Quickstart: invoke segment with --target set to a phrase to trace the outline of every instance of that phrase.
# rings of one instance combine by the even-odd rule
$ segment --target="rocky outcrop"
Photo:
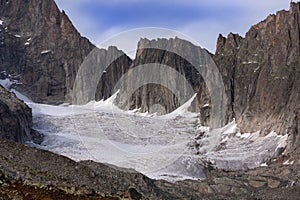
[[[33,139],[32,137],[36,133],[31,129],[32,125],[32,116],[31,109],[22,101],[17,98],[14,93],[8,91],[0,85],[0,138],[9,140],[23,143],[24,141]]]
[[[218,39],[217,48],[214,59],[223,77],[224,82],[226,86],[227,94],[230,98],[231,105],[228,105],[228,119],[235,117],[240,127],[243,132],[252,132],[260,130],[267,133],[273,130],[281,134],[287,133],[296,138],[298,134],[299,127],[300,75],[300,66],[299,62],[300,52],[300,33],[299,29],[300,25],[300,3],[292,3],[289,11],[282,10],[273,15],[268,16],[265,20],[251,27],[244,38],[234,34],[230,33],[226,39],[220,35]]]
[[[20,199],[28,199],[29,195],[38,199],[42,197],[50,197],[74,199],[84,199],[88,197],[92,199],[104,199],[108,198],[117,199],[206,199],[298,199],[300,192],[300,167],[299,156],[295,160],[291,160],[294,164],[283,165],[279,163],[274,163],[267,167],[261,167],[255,170],[230,172],[219,170],[206,170],[207,178],[204,180],[186,180],[172,183],[161,180],[153,180],[133,170],[120,168],[110,165],[88,161],[76,162],[65,157],[47,151],[36,149],[16,143],[0,140],[0,149],[1,153],[0,166],[0,195],[9,196],[12,200],[14,196]]]
[[[1,157],[0,162],[0,176],[3,175],[13,182],[20,181],[24,185],[31,185],[46,190],[50,188],[59,189],[68,193],[80,195],[84,195],[104,197],[109,197],[113,196],[117,197],[121,197],[126,194],[127,196],[134,191],[144,197],[148,199],[152,196],[152,199],[174,199],[174,196],[166,191],[162,191],[155,185],[154,181],[143,175],[133,170],[120,168],[90,161],[76,162],[68,158],[46,151],[35,149],[16,143],[0,140]],[[5,161],[9,159],[9,162]]]
[[[201,75],[205,76],[207,72],[204,68],[197,68],[193,67],[197,64],[197,66],[208,64],[210,55],[206,50],[196,46],[189,42],[176,37],[173,39],[165,39],[149,40],[145,38],[140,40],[137,48],[136,57],[130,67],[130,71],[126,75],[120,87],[121,88],[118,102],[118,106],[129,109],[140,109],[141,112],[150,112],[163,111],[163,113],[168,113],[176,109],[189,99],[203,87],[204,80]],[[155,110],[156,105],[158,110]],[[198,105],[193,108],[199,107]],[[204,102],[204,104],[209,102]]]
[[[20,92],[36,102],[51,104],[60,104],[66,102],[72,102],[73,88],[77,73],[84,59],[95,47],[87,39],[82,37],[74,27],[64,11],[60,12],[54,1],[55,0],[32,0],[28,1],[16,0],[10,1],[0,0],[0,18],[1,22],[0,27],[0,71],[6,71],[6,73],[22,84],[18,84],[12,85]],[[114,65],[121,65],[125,67],[129,65],[130,59],[123,59],[124,63]],[[97,97],[107,96],[103,92],[110,89],[101,88],[100,93]],[[110,55],[114,53],[114,49],[110,49],[104,53]]]

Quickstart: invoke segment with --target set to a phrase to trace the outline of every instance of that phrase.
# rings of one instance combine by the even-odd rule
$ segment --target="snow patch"
[[[27,42],[23,44],[25,45],[26,46],[27,46],[31,43]]]
[[[287,160],[282,164],[285,165],[293,165],[294,164],[294,160],[289,160],[291,159]]]
[[[17,97],[18,98],[22,100],[27,103],[32,103],[33,101],[27,97],[16,90],[14,89],[10,89],[11,87],[11,85],[16,84],[23,84],[15,80],[11,80],[8,78],[5,79],[0,79],[0,85],[14,93]],[[3,71],[0,73],[7,74],[6,71]],[[9,74],[8,76],[10,76]]]
[[[20,38],[21,36],[17,34],[13,36],[16,36],[14,37]]]
[[[286,147],[287,146],[287,142],[288,136],[287,134],[283,136],[279,136],[280,138],[280,139],[277,146],[275,150],[276,152],[278,149],[282,149]]]
[[[263,167],[267,167],[268,166],[267,163],[263,163],[259,166]]]
[[[209,106],[208,102],[206,105],[205,103],[202,107],[202,108],[209,107]]]
[[[44,50],[40,53],[43,54],[45,54],[51,52],[51,50]]]
[[[5,21],[1,20],[0,21],[0,25],[3,25],[3,22]]]
[[[260,68],[260,66],[258,66],[258,67],[254,69],[254,73],[256,73]]]
[[[17,91],[18,90],[13,89],[10,91],[16,94],[14,95],[18,96],[16,97],[22,100],[27,103],[33,103],[33,101],[31,99]]]
[[[192,105],[191,104],[196,97],[197,95],[197,93],[195,93],[188,101],[172,112],[162,116],[160,116],[166,119],[171,119],[176,117],[179,116],[190,118],[194,118],[198,116],[198,114],[197,113],[193,113],[189,111],[188,112],[188,108]]]
[[[13,83],[9,80],[11,79],[5,78],[7,79],[0,79],[0,86],[1,84],[4,88],[9,89],[12,84]]]

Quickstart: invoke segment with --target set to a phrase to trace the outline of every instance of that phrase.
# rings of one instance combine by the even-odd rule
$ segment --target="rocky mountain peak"
[[[174,69],[186,78],[187,83],[183,84],[175,81],[171,81],[175,86],[184,87],[191,85],[194,91],[198,93],[197,99],[199,103],[195,110],[199,110],[199,106],[210,103],[211,99],[204,79],[208,73],[204,71],[201,77],[189,58],[200,58],[206,62],[211,55],[223,79],[228,100],[226,119],[223,124],[236,118],[242,131],[253,131],[262,130],[266,132],[273,130],[283,134],[294,127],[295,115],[299,99],[299,72],[300,38],[299,34],[300,20],[299,3],[292,3],[289,11],[279,11],[275,15],[271,15],[261,22],[251,27],[243,38],[237,34],[229,33],[227,37],[219,36],[215,56],[187,41],[176,38],[166,39],[162,38],[151,40],[144,38],[139,41],[136,57],[134,61],[114,47],[110,47],[106,50],[96,50],[99,54],[95,57],[105,65],[110,65],[102,76],[97,86],[96,94],[89,95],[84,101],[92,100],[94,95],[96,100],[108,98],[112,94],[114,86],[124,74],[138,66],[151,63],[167,66]],[[80,36],[64,12],[60,12],[53,0],[11,1],[0,0],[0,19],[5,22],[0,27],[0,38],[3,43],[0,47],[0,70],[16,78],[19,84],[14,87],[37,102],[56,104],[67,102],[72,102],[73,87],[78,70],[84,59],[95,47],[86,39]],[[159,84],[150,84],[142,86],[137,90],[126,100],[121,98],[119,102],[124,102],[129,109],[141,107],[141,111],[149,111],[152,105],[161,104],[168,113],[176,108],[181,104],[169,88],[159,86]],[[135,84],[133,80],[129,80],[123,87]],[[116,60],[111,60],[116,55],[121,56]],[[152,76],[161,77],[157,72]],[[144,76],[138,76],[140,81]]]
[[[299,13],[300,11],[300,2],[293,2],[291,1],[290,5],[290,9],[289,12],[292,13]]]
[[[189,41],[179,38],[177,36],[173,38],[159,38],[150,40],[150,39],[145,38],[141,38],[139,41],[137,45],[137,48],[138,50],[146,48],[151,48],[156,49],[154,48],[161,49],[171,49],[176,47],[177,48],[181,49],[185,48],[186,49],[190,49],[195,48],[195,45],[193,44]]]
[[[5,71],[5,73],[11,77],[17,77],[18,84],[11,85],[16,89],[34,101],[39,103],[58,104],[66,102],[72,102],[73,88],[77,73],[86,56],[96,47],[79,34],[64,11],[60,11],[53,0],[34,0],[26,1],[16,0],[14,1],[0,0],[0,20],[4,22],[0,26],[0,39],[1,43],[0,48],[0,71]],[[108,59],[119,52],[114,48],[99,51],[98,57],[107,55]],[[123,62],[115,65],[129,66],[131,59],[117,60],[117,62]]]
[[[235,50],[233,49],[238,49],[241,41],[243,38],[237,34],[231,33],[229,33],[226,39],[222,34],[219,34],[217,41],[216,49],[216,53],[214,54],[218,54],[220,53],[225,49],[230,49]]]

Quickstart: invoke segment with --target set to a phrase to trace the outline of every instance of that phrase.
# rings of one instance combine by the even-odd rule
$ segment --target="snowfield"
[[[175,181],[187,179],[201,179],[206,178],[202,167],[208,163],[217,168],[229,170],[242,170],[254,168],[261,166],[267,166],[268,162],[279,154],[286,145],[287,135],[282,136],[272,132],[266,136],[260,136],[258,132],[241,134],[234,121],[221,128],[212,130],[208,127],[199,126],[199,118],[197,114],[188,112],[188,108],[196,94],[188,101],[174,112],[161,116],[155,114],[139,113],[138,110],[132,111],[123,111],[116,107],[113,102],[117,94],[106,100],[98,102],[94,101],[82,106],[72,105],[65,105],[55,106],[33,103],[30,99],[14,90],[17,96],[22,99],[33,109],[33,128],[45,135],[44,141],[39,145],[29,142],[28,145],[47,150],[66,156],[77,161],[84,160],[93,160],[98,162],[107,163],[126,168],[132,168],[154,179],[164,179],[170,181]],[[8,88],[10,84],[7,79],[0,82]]]

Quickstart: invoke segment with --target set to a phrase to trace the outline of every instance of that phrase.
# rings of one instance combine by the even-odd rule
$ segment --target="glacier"
[[[33,128],[45,135],[44,140],[40,145],[27,141],[27,145],[46,150],[68,157],[76,161],[87,160],[110,164],[125,168],[131,168],[154,179],[162,179],[174,182],[179,180],[190,179],[196,180],[205,178],[204,166],[208,163],[215,168],[229,170],[245,170],[267,165],[269,161],[276,158],[282,152],[286,145],[287,135],[282,136],[272,132],[265,136],[261,136],[259,132],[241,134],[235,120],[223,127],[216,129],[200,126],[199,116],[195,113],[188,112],[188,108],[196,95],[180,107],[171,113],[159,116],[155,114],[141,113],[137,110],[127,111],[121,110],[113,103],[117,93],[105,101],[92,101],[85,105],[72,105],[64,104],[56,106],[35,103],[15,90],[11,90],[32,108],[33,118]],[[10,85],[7,79],[0,82],[6,87]]]
[[[84,160],[93,160],[99,162],[111,164],[121,167],[134,169],[154,179],[163,179],[174,182],[179,180],[190,179],[196,180],[205,178],[204,165],[209,162],[215,168],[230,170],[245,170],[254,168],[264,165],[277,156],[286,145],[287,136],[282,136],[272,132],[266,136],[260,136],[259,132],[253,133],[241,134],[235,121],[234,121],[219,129],[212,129],[200,126],[199,117],[194,113],[189,113],[187,109],[192,100],[190,100],[180,108],[169,114],[160,116],[153,114],[143,114],[136,111],[122,111],[113,104],[114,95],[109,100],[97,102],[94,101],[82,106],[72,105],[51,106],[32,103],[28,103],[33,109],[34,128],[46,135],[43,144],[34,146],[66,156],[77,161]]]

